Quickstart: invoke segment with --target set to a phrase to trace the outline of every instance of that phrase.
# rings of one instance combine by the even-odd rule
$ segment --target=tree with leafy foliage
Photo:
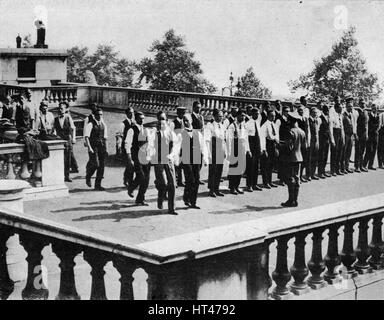
[[[113,46],[101,44],[99,45],[94,53],[89,54],[89,49],[86,47],[81,48],[76,46],[68,50],[67,73],[69,82],[84,82],[85,74],[87,70],[93,72],[99,85],[118,86],[126,87],[132,85],[133,81],[133,77],[135,70],[135,63],[125,58],[121,58],[119,53]]]
[[[208,80],[203,77],[203,73],[200,62],[195,60],[195,54],[187,50],[185,42],[182,36],[176,35],[174,30],[171,29],[166,32],[162,41],[155,40],[149,50],[153,55],[152,59],[147,57],[141,60],[138,66],[140,72],[139,83],[144,79],[149,84],[151,89],[192,92],[211,93],[216,92],[216,88]]]
[[[332,46],[332,50],[330,54],[321,58],[320,60],[314,61],[314,69],[308,73],[300,75],[298,80],[287,82],[293,93],[301,89],[307,90],[311,99],[328,99],[333,97],[337,94],[343,98],[348,95],[352,95],[361,98],[373,100],[377,98],[382,90],[382,86],[379,84],[377,75],[369,72],[367,67],[366,62],[358,48],[358,42],[355,37],[356,28],[352,27],[344,32],[340,40]]]
[[[252,67],[251,67],[246,70],[244,75],[240,77],[240,86],[236,92],[234,96],[250,97],[254,98],[269,99],[271,98],[272,94],[271,90],[264,86],[261,81],[257,78],[255,73]]]

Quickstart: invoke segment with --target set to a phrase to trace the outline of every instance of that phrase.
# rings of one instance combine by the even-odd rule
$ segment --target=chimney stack
[[[16,40],[17,48],[21,48],[21,42],[22,40],[19,34],[18,35],[16,38]]]

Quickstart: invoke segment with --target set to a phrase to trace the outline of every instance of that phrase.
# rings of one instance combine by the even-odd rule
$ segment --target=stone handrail
[[[39,199],[57,196],[64,196],[68,195],[68,189],[64,183],[64,147],[65,141],[58,140],[56,141],[44,141],[47,143],[50,155],[47,159],[36,161],[28,161],[21,157],[15,158],[15,155],[22,155],[25,151],[25,145],[17,143],[6,143],[0,144],[0,154],[3,158],[5,166],[4,178],[9,179],[13,179],[18,178],[29,182],[31,188],[27,190],[27,199]],[[15,168],[20,166],[19,172],[15,172]]]
[[[226,226],[217,227],[179,236],[134,245],[121,242],[114,238],[101,237],[90,232],[34,217],[24,213],[4,209],[0,209],[0,248],[6,249],[5,243],[10,235],[16,233],[20,235],[21,242],[28,254],[37,259],[28,259],[29,271],[42,264],[41,250],[50,243],[54,252],[61,261],[60,266],[62,272],[59,299],[78,298],[75,281],[73,275],[74,259],[81,251],[91,267],[92,284],[91,299],[106,299],[103,267],[111,260],[121,276],[121,299],[134,299],[132,284],[133,280],[132,273],[138,268],[143,268],[148,273],[148,299],[236,299],[240,298],[257,299],[286,299],[321,293],[324,286],[328,295],[321,298],[329,298],[347,292],[330,287],[345,280],[350,281],[356,278],[363,282],[366,274],[384,267],[381,256],[384,251],[381,229],[384,212],[384,193],[360,199],[355,199],[314,208],[285,213]],[[45,297],[47,293],[32,287],[34,274],[29,272],[27,282],[28,291],[24,298]],[[273,242],[277,242],[277,253],[274,273],[269,274],[269,248]],[[290,239],[295,239],[295,250],[293,266],[289,269],[287,264],[288,243]],[[229,279],[238,279],[239,283],[231,296],[223,296]],[[308,262],[305,258],[306,238],[312,236],[311,246],[312,256]],[[326,257],[322,257],[323,232],[328,231],[328,247]],[[0,252],[0,270],[7,270],[5,252]],[[343,249],[339,252],[339,230],[343,226]],[[1,281],[10,287],[11,283],[8,276],[0,276]],[[355,224],[359,227],[359,232],[354,232]],[[359,239],[354,248],[354,237]],[[270,291],[272,284],[271,276],[275,284]],[[368,245],[368,234],[372,239]]]

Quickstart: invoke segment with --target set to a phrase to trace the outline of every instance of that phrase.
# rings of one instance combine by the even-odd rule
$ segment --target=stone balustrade
[[[64,141],[45,141],[48,145],[50,156],[46,159],[38,161],[28,161],[22,156],[25,151],[25,145],[17,143],[8,143],[0,144],[0,175],[2,179],[17,179],[27,181],[29,186],[26,192],[26,199],[28,200],[48,198],[58,196],[68,196],[68,188],[64,182]]]
[[[120,275],[120,299],[135,300],[133,284],[135,270],[142,268],[147,274],[147,298],[156,300],[163,299],[309,299],[363,299],[367,288],[376,299],[383,299],[384,271],[381,271],[383,264],[382,220],[384,215],[384,193],[360,199],[355,199],[314,208],[290,212],[218,227],[134,245],[122,243],[113,238],[107,238],[93,233],[30,216],[4,207],[5,203],[1,201],[0,218],[0,294],[4,300],[13,292],[13,284],[7,271],[7,241],[13,234],[18,234],[20,243],[27,253],[28,270],[26,284],[22,292],[22,299],[44,299],[48,297],[49,287],[35,286],[36,270],[42,268],[42,250],[48,245],[60,261],[60,285],[56,299],[79,299],[74,273],[75,259],[80,253],[90,267],[91,285],[90,299],[107,300],[105,268],[110,261]],[[275,261],[270,261],[270,251],[276,246]]]

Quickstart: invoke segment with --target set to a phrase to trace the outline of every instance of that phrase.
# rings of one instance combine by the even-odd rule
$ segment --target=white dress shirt
[[[248,136],[255,136],[256,131],[256,127],[257,129],[260,142],[260,150],[263,151],[265,150],[265,137],[261,129],[260,124],[261,117],[260,116],[255,120],[252,118],[251,118],[246,122],[245,126],[246,130],[247,128]]]

